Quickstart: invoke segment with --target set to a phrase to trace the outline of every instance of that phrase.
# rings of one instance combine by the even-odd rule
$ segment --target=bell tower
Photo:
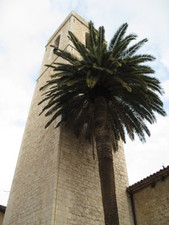
[[[71,31],[85,44],[88,31],[88,23],[75,12],[71,12],[65,20],[48,41],[40,73],[35,90],[30,109],[24,133],[20,151],[11,189],[6,212],[3,225],[97,225],[104,224],[103,212],[97,159],[93,159],[93,153],[92,148],[89,144],[82,140],[77,140],[71,132],[61,128],[55,129],[52,123],[47,129],[43,129],[48,119],[44,115],[39,116],[42,106],[37,106],[41,99],[41,95],[39,88],[44,85],[52,73],[51,69],[45,66],[45,64],[50,64],[54,61],[61,62],[60,57],[56,58],[50,45],[55,45],[62,49],[66,49],[72,53],[77,54],[75,49],[68,38],[68,31]],[[127,171],[122,143],[119,143],[119,151],[114,153],[114,161],[116,192],[120,225],[133,225],[130,207],[130,202],[125,189],[128,185]]]

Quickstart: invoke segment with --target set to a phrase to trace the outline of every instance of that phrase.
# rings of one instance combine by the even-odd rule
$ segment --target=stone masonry
[[[135,213],[135,225],[168,225],[169,223],[169,166],[165,168],[164,168],[156,173],[151,175],[148,177],[129,187],[128,190],[133,200],[133,210]]]
[[[73,11],[65,20],[50,39],[47,45],[39,78],[38,78],[24,133],[13,181],[3,225],[104,225],[102,202],[101,197],[99,176],[98,175],[98,166],[97,159],[93,159],[93,154],[92,147],[83,140],[77,140],[71,132],[62,128],[54,129],[54,123],[46,129],[43,129],[48,119],[43,116],[38,116],[42,108],[37,104],[41,99],[41,94],[38,89],[47,82],[52,71],[43,65],[50,64],[54,61],[60,62],[61,58],[54,58],[53,51],[50,45],[55,43],[56,40],[59,40],[59,48],[66,49],[76,55],[76,51],[68,38],[68,30],[72,31],[84,44],[86,33],[88,30],[88,23]],[[119,151],[114,153],[114,160],[115,176],[117,199],[118,209],[120,221],[120,225],[133,225],[129,199],[126,190],[128,182],[125,160],[122,143],[119,143]]]

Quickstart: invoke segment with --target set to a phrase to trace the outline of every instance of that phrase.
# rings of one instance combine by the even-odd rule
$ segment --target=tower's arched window
[[[88,49],[89,45],[89,33],[86,32],[85,35],[85,45]]]
[[[55,47],[58,48],[59,48],[60,40],[60,34],[56,39],[54,43]]]

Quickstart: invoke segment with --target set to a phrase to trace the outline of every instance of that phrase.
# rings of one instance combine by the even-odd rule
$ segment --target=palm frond
[[[126,56],[130,56],[134,55],[137,50],[142,47],[142,45],[148,41],[148,39],[146,38],[142,40],[130,47],[128,49],[126,52],[127,52]]]
[[[54,48],[54,54],[62,59],[61,63],[57,61],[47,65],[48,68],[53,70],[51,77],[40,89],[42,92],[42,100],[38,103],[44,105],[40,113],[50,118],[46,126],[47,127],[55,121],[57,127],[63,124],[71,128],[78,137],[83,136],[91,142],[95,135],[94,118],[94,101],[97,96],[104,97],[108,105],[108,117],[113,147],[116,151],[118,147],[118,141],[121,139],[126,142],[126,132],[133,141],[136,134],[141,141],[145,141],[147,135],[149,136],[150,132],[145,122],[152,123],[156,122],[155,112],[165,117],[166,114],[163,108],[163,104],[159,95],[163,95],[163,90],[158,79],[152,76],[155,72],[148,63],[156,59],[151,54],[135,54],[148,40],[144,39],[133,45],[130,43],[138,37],[134,34],[125,35],[127,30],[128,24],[124,23],[117,31],[111,40],[108,47],[105,38],[105,31],[102,25],[97,31],[91,21],[89,24],[88,46],[85,46],[73,33],[69,31],[69,37],[76,50],[78,55],[76,56],[65,50]],[[58,116],[60,119],[56,121]]]
[[[109,46],[109,51],[113,51],[113,50],[118,44],[122,39],[124,36],[126,32],[128,25],[127,23],[124,23],[117,31],[111,40]]]

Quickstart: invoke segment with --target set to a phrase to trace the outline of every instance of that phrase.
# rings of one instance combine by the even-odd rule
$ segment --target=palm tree
[[[145,122],[153,123],[156,121],[155,112],[165,116],[165,112],[163,109],[163,104],[159,97],[163,93],[158,80],[150,75],[154,73],[153,69],[144,63],[155,60],[153,56],[146,54],[136,54],[136,52],[148,39],[144,39],[133,45],[129,45],[137,36],[133,34],[125,35],[128,26],[125,22],[117,31],[111,40],[109,46],[105,40],[105,33],[103,25],[97,31],[91,21],[89,24],[89,38],[86,46],[78,40],[78,38],[71,32],[69,32],[69,38],[78,52],[78,56],[73,55],[65,50],[58,49],[54,46],[54,54],[64,59],[63,63],[53,63],[47,66],[53,68],[54,73],[44,86],[40,90],[44,91],[42,101],[38,104],[45,103],[46,104],[41,113],[45,112],[45,116],[51,116],[46,126],[47,127],[61,115],[60,120],[56,125],[56,128],[62,124],[72,129],[78,137],[82,135],[91,142],[95,141],[96,145],[101,188],[105,222],[106,225],[119,225],[115,187],[113,161],[112,150],[118,150],[118,142],[121,138],[123,142],[126,142],[126,132],[133,141],[137,134],[141,141],[145,142],[145,135],[150,136],[150,132]]]

